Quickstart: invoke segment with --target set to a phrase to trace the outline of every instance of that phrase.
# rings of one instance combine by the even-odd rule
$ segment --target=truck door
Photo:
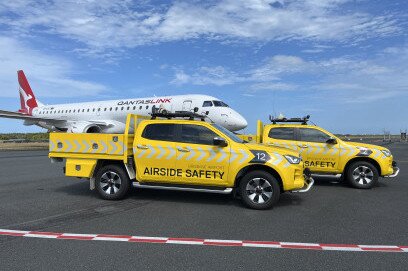
[[[138,182],[145,182],[154,181],[159,182],[172,182],[180,172],[177,172],[175,165],[176,153],[174,139],[175,134],[174,124],[156,123],[151,123],[146,125],[141,135],[136,137],[134,143],[134,157]]]
[[[229,169],[230,150],[230,146],[222,147],[213,145],[213,141],[214,137],[222,137],[212,130],[205,126],[194,124],[179,124],[177,130],[178,130],[178,134],[176,146],[177,151],[176,166],[177,169],[182,169],[183,173],[182,177],[176,180],[185,184],[198,185],[222,186],[227,184],[228,173]]]
[[[298,143],[299,150],[304,161],[305,167],[309,167],[313,172],[328,172],[333,173],[337,171],[339,166],[339,161],[340,155],[339,148],[339,144],[330,144],[326,143],[331,137],[331,136],[317,129],[313,128],[298,128],[299,139]]]

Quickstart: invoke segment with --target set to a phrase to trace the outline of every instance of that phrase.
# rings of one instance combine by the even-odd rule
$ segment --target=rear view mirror
[[[224,147],[228,145],[228,144],[224,138],[216,137],[213,139],[213,143],[215,146]]]
[[[325,142],[328,144],[334,145],[337,144],[337,140],[334,138],[330,138]]]

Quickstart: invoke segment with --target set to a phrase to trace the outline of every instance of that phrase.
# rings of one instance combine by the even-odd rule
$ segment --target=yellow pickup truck
[[[356,188],[368,189],[372,187],[377,183],[380,176],[385,177],[394,177],[398,175],[399,169],[390,151],[386,148],[381,146],[356,142],[346,142],[320,127],[308,124],[309,116],[303,118],[281,119],[275,119],[270,117],[271,124],[264,125],[261,121],[257,122],[257,135],[239,135],[240,138],[249,142],[261,143],[270,146],[281,147],[293,150],[298,151],[304,161],[304,165],[309,168],[314,174],[333,175],[341,175],[352,186]]]
[[[232,192],[241,198],[248,207],[256,209],[268,209],[277,202],[281,193],[285,191],[307,192],[312,186],[314,181],[310,176],[310,171],[304,169],[303,163],[297,151],[261,145],[246,143],[228,130],[216,124],[203,121],[205,117],[190,113],[181,113],[167,114],[157,113],[150,119],[132,114],[128,115],[124,134],[87,134],[51,133],[49,156],[53,162],[66,162],[65,175],[69,176],[89,179],[91,189],[96,189],[102,198],[110,200],[122,199],[127,194],[131,186],[143,188],[207,192],[227,194]]]

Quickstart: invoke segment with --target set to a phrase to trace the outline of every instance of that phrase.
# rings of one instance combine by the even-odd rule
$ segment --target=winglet
[[[29,115],[32,115],[32,110],[37,107],[38,107],[38,103],[25,75],[23,71],[19,70],[20,71],[17,71],[18,76],[19,88],[21,107],[19,111],[21,113]]]

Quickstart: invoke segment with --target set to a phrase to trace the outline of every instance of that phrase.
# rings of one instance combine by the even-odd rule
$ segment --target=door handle
[[[137,145],[137,148],[140,149],[148,149],[148,147],[144,145]]]
[[[181,147],[177,147],[177,150],[183,152],[191,152],[189,151],[191,150],[187,149]]]
[[[275,146],[275,143],[269,143],[266,145]]]
[[[299,147],[304,148],[308,148],[310,146],[306,145],[298,145]]]

